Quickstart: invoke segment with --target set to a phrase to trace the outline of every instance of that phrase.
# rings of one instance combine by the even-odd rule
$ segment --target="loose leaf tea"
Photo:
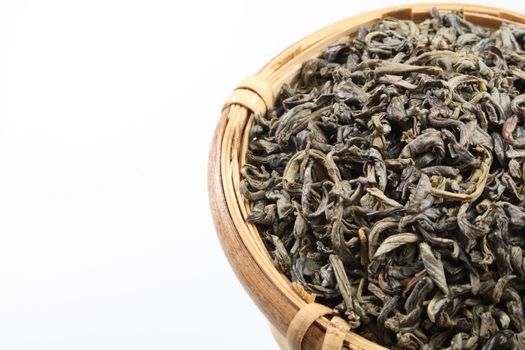
[[[430,18],[418,24],[411,21],[387,18],[328,47],[320,57],[305,62],[293,83],[283,86],[274,108],[265,115],[255,115],[240,188],[251,207],[250,222],[255,223],[277,267],[293,281],[298,283],[348,321],[354,331],[375,342],[396,349],[525,349],[525,230],[525,27],[505,23],[493,32],[468,22],[460,11],[440,14],[434,8]]]

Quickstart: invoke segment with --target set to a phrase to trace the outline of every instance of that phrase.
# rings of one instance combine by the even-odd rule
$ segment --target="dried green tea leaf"
[[[411,233],[400,233],[387,237],[379,247],[372,258],[374,259],[382,255],[386,254],[403,245],[416,242],[419,240],[419,236],[415,234]]]
[[[525,310],[522,297],[525,293],[525,68],[525,26],[506,23],[492,31],[469,22],[460,10],[442,13],[432,8],[429,18],[417,22],[387,17],[333,43],[317,57],[305,62],[295,78],[283,85],[274,105],[267,113],[254,115],[238,189],[250,207],[247,220],[256,226],[275,266],[291,280],[347,320],[355,332],[375,342],[393,349],[525,349]]]
[[[436,285],[445,295],[449,295],[443,264],[441,260],[435,257],[430,246],[427,243],[423,242],[419,244],[419,247],[421,258],[429,277],[433,280]]]

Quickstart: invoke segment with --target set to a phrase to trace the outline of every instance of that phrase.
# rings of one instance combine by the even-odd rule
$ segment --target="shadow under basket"
[[[246,221],[250,211],[248,203],[241,195],[239,186],[241,178],[240,169],[244,164],[254,113],[266,113],[273,106],[275,97],[283,84],[292,81],[305,61],[319,56],[323,49],[344,36],[351,35],[361,26],[367,26],[385,17],[409,19],[419,22],[430,17],[430,9],[435,6],[441,12],[463,9],[466,19],[483,27],[496,28],[503,22],[525,24],[525,15],[496,8],[457,3],[444,4],[418,4],[394,7],[368,12],[342,20],[310,35],[287,49],[272,60],[255,75],[244,80],[234,91],[225,104],[213,138],[210,153],[208,182],[210,203],[217,233],[227,257],[237,276],[251,297],[270,322],[274,336],[282,349],[330,349],[385,350],[386,348],[370,341],[351,331],[345,321],[332,314],[332,310],[314,302],[314,297],[297,285],[292,283],[276,269],[256,227]]]

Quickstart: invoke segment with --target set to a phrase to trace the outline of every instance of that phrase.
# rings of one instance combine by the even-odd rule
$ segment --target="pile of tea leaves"
[[[251,205],[250,222],[255,223],[277,267],[292,280],[317,297],[316,301],[331,307],[352,326],[353,331],[375,342],[394,349],[525,349],[525,208],[525,27],[507,24],[492,32],[466,21],[461,11],[440,14],[434,8],[430,18],[419,24],[406,20],[387,18],[328,47],[320,57],[306,62],[293,83],[282,87],[274,108],[265,115],[255,115],[247,155],[247,164],[242,169],[241,192]]]

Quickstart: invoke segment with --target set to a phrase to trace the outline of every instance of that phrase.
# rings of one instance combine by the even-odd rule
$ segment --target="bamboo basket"
[[[409,19],[419,22],[429,17],[429,10],[435,5],[442,13],[463,8],[466,19],[483,27],[496,28],[503,22],[525,24],[525,15],[497,8],[457,3],[441,4],[431,4],[427,3],[394,7],[371,11],[339,21],[308,36],[285,50],[267,64],[255,75],[244,80],[233,92],[225,104],[213,138],[209,158],[209,171],[208,186],[212,214],[220,241],[232,267],[248,293],[270,322],[274,336],[282,349],[323,349],[384,350],[386,349],[352,332],[347,324],[340,317],[331,317],[332,310],[314,302],[314,297],[292,283],[275,268],[255,226],[246,222],[246,218],[250,208],[240,194],[240,169],[245,162],[249,131],[253,122],[253,115],[257,112],[264,113],[273,106],[274,99],[283,83],[292,81],[304,61],[319,56],[322,50],[341,37],[355,33],[360,26],[366,26],[386,17]]]

